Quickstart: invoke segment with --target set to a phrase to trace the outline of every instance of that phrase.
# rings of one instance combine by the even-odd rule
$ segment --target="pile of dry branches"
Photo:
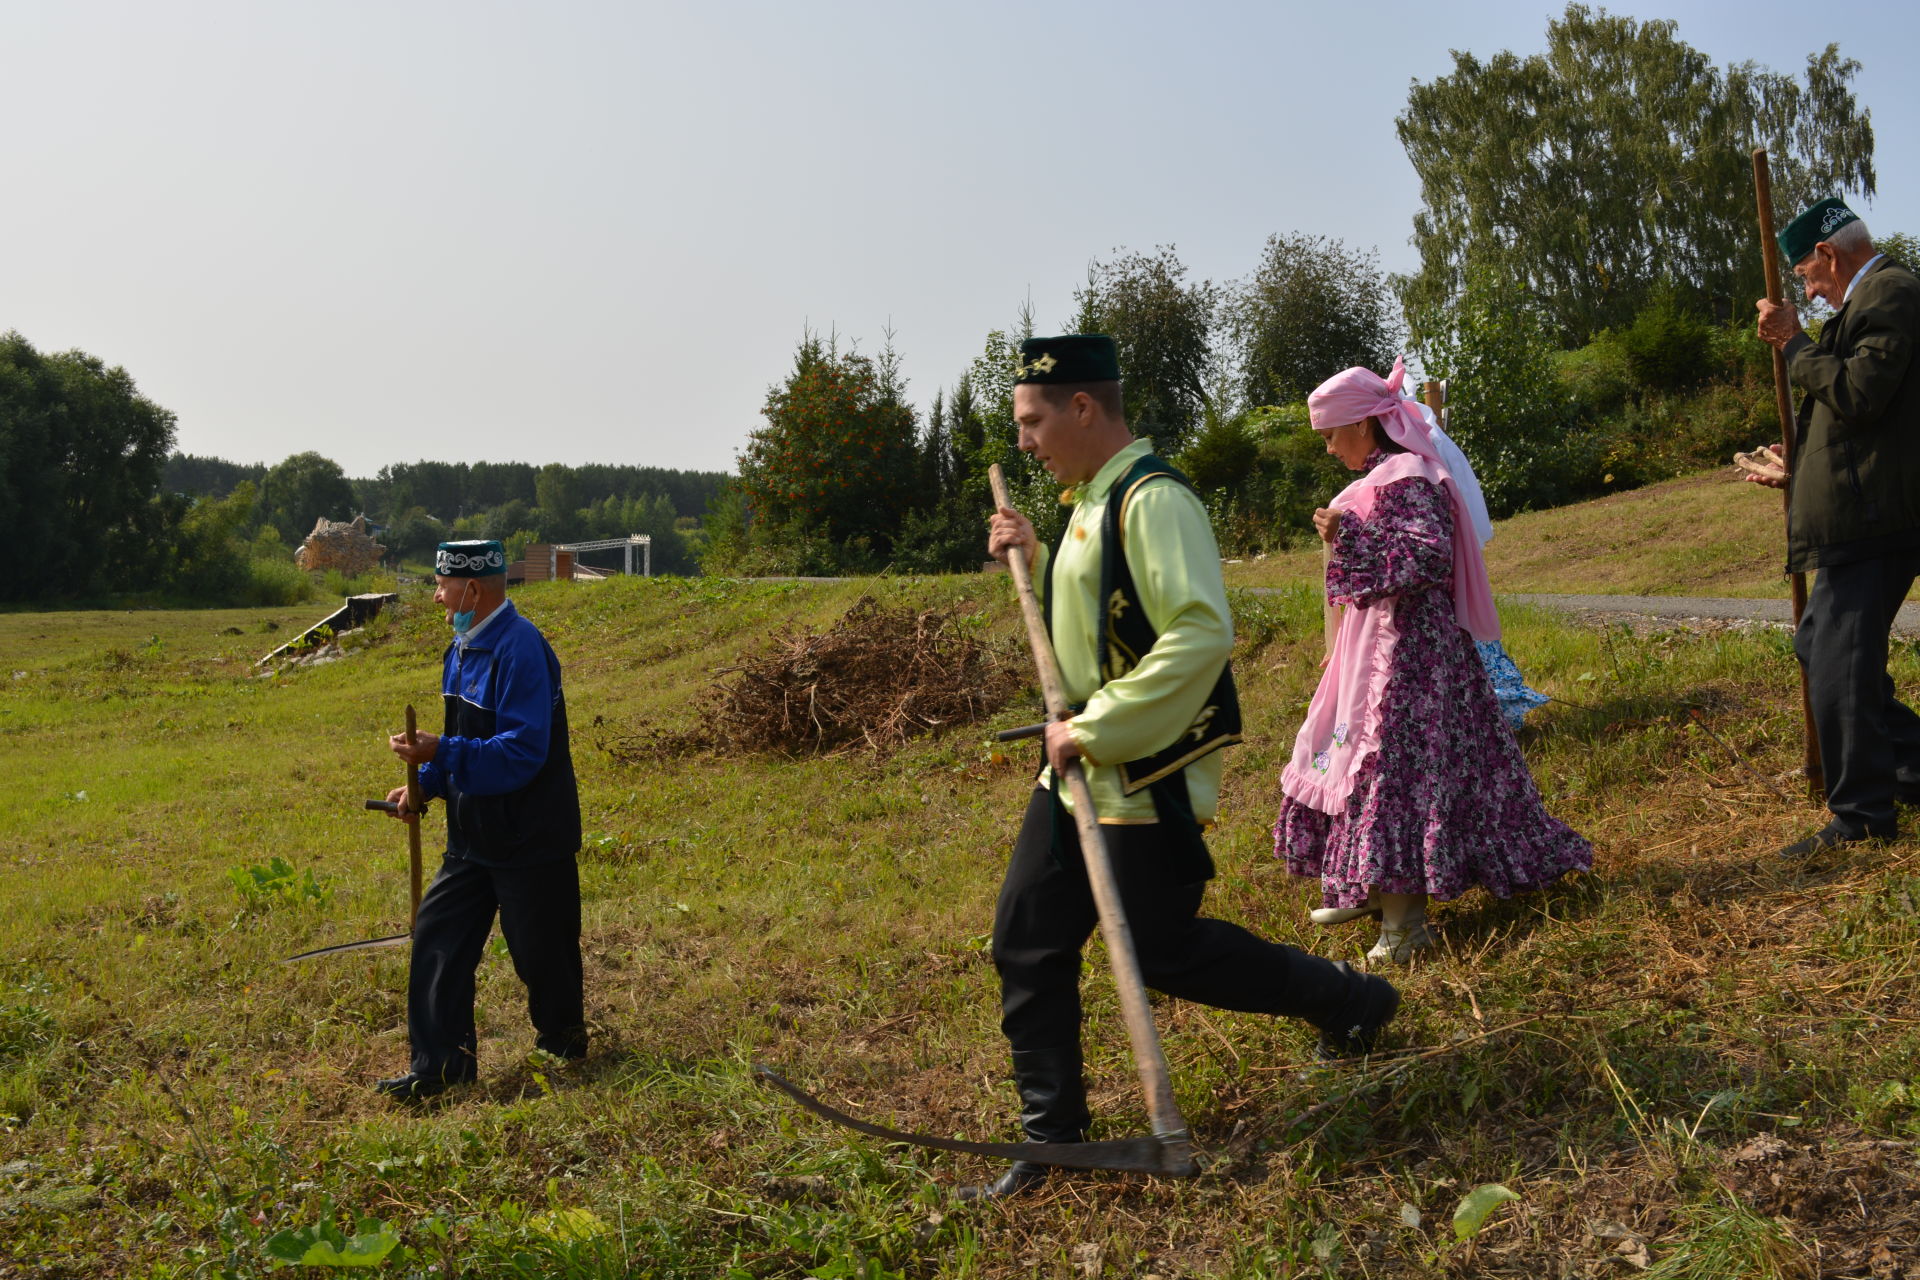
[[[701,730],[691,733],[657,733],[603,745],[620,759],[695,748],[794,754],[818,754],[863,746],[877,753],[896,748],[915,736],[982,721],[1025,684],[1025,664],[1012,644],[989,642],[954,612],[886,607],[866,596],[825,632],[797,628],[777,634],[763,652],[715,672],[716,680],[703,701]]]

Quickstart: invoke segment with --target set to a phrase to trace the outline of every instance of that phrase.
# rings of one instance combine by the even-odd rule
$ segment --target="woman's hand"
[[[1313,512],[1313,524],[1322,540],[1330,543],[1334,540],[1342,512],[1329,508],[1320,508]]]

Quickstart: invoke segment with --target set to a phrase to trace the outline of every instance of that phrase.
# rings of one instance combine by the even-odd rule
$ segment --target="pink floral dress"
[[[1326,907],[1364,905],[1371,885],[1389,893],[1425,893],[1444,901],[1478,885],[1499,898],[1550,883],[1567,872],[1592,868],[1591,844],[1546,812],[1471,636],[1457,623],[1453,596],[1452,513],[1444,490],[1426,479],[1412,478],[1381,487],[1368,518],[1342,517],[1333,544],[1326,590],[1332,603],[1391,610],[1396,639],[1378,702],[1379,746],[1361,765],[1343,812],[1329,815],[1287,796],[1275,824],[1276,852],[1294,874],[1320,877]],[[1364,465],[1370,471],[1388,456],[1376,450]]]

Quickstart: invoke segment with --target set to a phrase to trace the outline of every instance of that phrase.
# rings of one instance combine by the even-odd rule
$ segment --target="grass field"
[[[880,759],[680,756],[619,765],[595,742],[695,722],[708,671],[791,624],[829,625],[860,597],[969,611],[988,634],[1014,641],[1016,619],[1004,577],[816,585],[659,580],[537,585],[517,594],[564,660],[588,835],[582,859],[593,1054],[568,1070],[530,1059],[522,989],[496,947],[481,968],[481,1084],[419,1113],[384,1106],[368,1086],[405,1065],[403,950],[282,966],[285,954],[405,927],[405,842],[396,823],[359,807],[401,776],[383,741],[411,700],[431,727],[444,625],[417,589],[344,660],[263,679],[249,665],[306,617],[282,612],[0,614],[0,1277],[255,1277],[308,1247],[397,1276],[1605,1276],[1899,1276],[1920,1270],[1920,849],[1905,840],[1802,873],[1771,866],[1766,852],[1820,821],[1783,775],[1799,757],[1793,659],[1778,632],[1637,635],[1569,629],[1541,612],[1508,613],[1508,645],[1535,683],[1563,700],[1537,713],[1522,742],[1551,808],[1596,841],[1596,871],[1541,896],[1501,903],[1474,896],[1435,909],[1444,949],[1409,972],[1390,1050],[1366,1065],[1316,1068],[1305,1027],[1157,1000],[1178,1097],[1206,1165],[1190,1182],[1076,1176],[1017,1206],[956,1206],[945,1190],[995,1173],[989,1162],[876,1144],[819,1122],[749,1080],[748,1063],[766,1060],[846,1109],[883,1123],[986,1140],[1015,1136],[987,937],[997,880],[1029,780],[1028,754],[997,761],[983,730],[1036,718],[1031,693],[992,720]],[[1319,605],[1306,591],[1235,599],[1250,743],[1233,751],[1209,908],[1269,936],[1352,958],[1371,938],[1305,924],[1315,893],[1283,875],[1269,852],[1278,771],[1318,669]],[[1147,1129],[1099,948],[1086,980],[1096,1137]],[[1464,1241],[1452,1225],[1457,1205],[1487,1183],[1514,1192]],[[1895,674],[1910,689],[1920,665],[1902,648]]]
[[[1499,523],[1485,553],[1495,593],[1570,593],[1785,598],[1783,512],[1779,493],[1741,481],[1729,467],[1548,511],[1525,513]],[[1227,567],[1230,585],[1261,586],[1319,583],[1322,571],[1318,546]]]

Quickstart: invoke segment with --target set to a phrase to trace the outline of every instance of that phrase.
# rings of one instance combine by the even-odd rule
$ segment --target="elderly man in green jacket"
[[[1040,548],[1028,519],[1002,507],[990,523],[988,550],[999,559],[1024,554],[1043,583],[1048,625],[1075,717],[1046,727],[1046,756],[1009,863],[996,910],[992,954],[1002,982],[1002,1030],[1009,1040],[1027,1135],[1034,1142],[1080,1142],[1090,1121],[1082,1079],[1080,953],[1098,920],[1075,826],[1052,776],[1072,758],[1083,761],[1145,982],[1170,995],[1221,1008],[1298,1017],[1318,1028],[1324,1057],[1365,1054],[1399,1005],[1391,984],[1198,914],[1213,865],[1201,831],[1215,816],[1221,781],[1221,748],[1239,740],[1239,714],[1228,659],[1234,640],[1219,555],[1204,506],[1187,480],[1133,436],[1124,419],[1116,347],[1110,336],[1083,334],[1025,341],[1013,396],[1020,446],[1070,489],[1074,512],[1058,548]],[[962,1194],[1000,1196],[1031,1190],[1046,1178],[1045,1167],[1022,1161],[992,1185]]]
[[[1837,309],[1815,340],[1804,332],[1792,307],[1759,301],[1759,337],[1784,353],[1792,380],[1805,392],[1797,412],[1794,474],[1783,481],[1763,474],[1748,478],[1789,489],[1788,570],[1818,572],[1794,641],[1803,665],[1825,774],[1831,820],[1824,829],[1780,851],[1796,862],[1843,844],[1897,836],[1896,801],[1920,802],[1920,717],[1898,699],[1886,669],[1891,625],[1920,568],[1920,367],[1914,356],[1920,337],[1920,281],[1909,268],[1877,252],[1862,221],[1838,199],[1826,199],[1803,211],[1778,236],[1782,254],[1811,296]]]

